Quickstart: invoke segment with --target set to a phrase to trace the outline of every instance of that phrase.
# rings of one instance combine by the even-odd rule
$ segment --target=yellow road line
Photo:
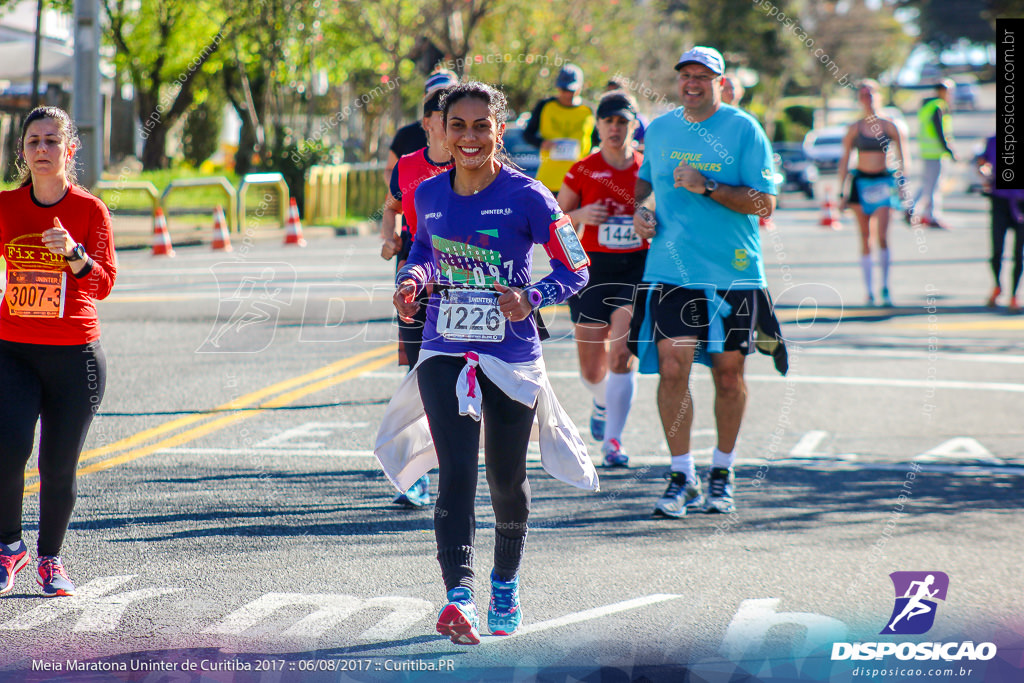
[[[79,468],[78,474],[82,475],[103,470],[150,455],[161,450],[178,446],[189,442],[235,423],[263,413],[266,409],[284,406],[299,398],[347,381],[384,366],[394,361],[390,356],[372,361],[343,373],[300,388],[279,396],[264,404],[264,408],[257,410],[227,415],[150,445],[130,451],[126,453]],[[39,492],[39,481],[25,486],[25,494]],[[393,347],[388,347],[388,351],[393,351]]]
[[[330,364],[309,373],[273,384],[232,400],[209,411],[181,417],[142,431],[105,446],[85,451],[78,462],[83,462],[115,452],[130,448],[172,431],[210,418],[212,413],[253,406],[266,397],[333,374],[357,364],[383,356],[389,357],[395,351],[396,345],[388,345],[366,351]],[[38,469],[27,471],[26,476],[38,476]]]

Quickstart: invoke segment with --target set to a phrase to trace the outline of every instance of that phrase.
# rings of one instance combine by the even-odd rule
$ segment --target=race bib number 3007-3
[[[63,318],[66,284],[66,272],[19,270],[9,270],[5,297],[9,311],[12,315],[23,317]]]
[[[445,338],[452,341],[499,342],[503,340],[505,335],[505,320],[499,309],[497,301],[499,294],[494,291],[466,289],[449,289],[442,292],[437,319],[437,331]]]

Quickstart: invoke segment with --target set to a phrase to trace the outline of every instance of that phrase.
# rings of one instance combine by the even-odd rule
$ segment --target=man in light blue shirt
[[[769,307],[757,217],[767,217],[775,210],[775,190],[771,146],[762,128],[749,114],[721,102],[725,63],[718,50],[698,45],[684,53],[676,66],[682,106],[652,121],[645,135],[645,157],[637,179],[634,224],[637,234],[651,241],[642,290],[637,297],[631,333],[643,370],[659,372],[658,406],[672,458],[669,487],[656,504],[654,514],[676,518],[701,508],[708,512],[732,512],[735,450],[746,400],[743,359],[754,350],[754,331],[760,315]],[[713,454],[706,499],[689,449],[693,416],[689,379],[694,358],[711,366],[716,391],[715,410],[718,442]]]

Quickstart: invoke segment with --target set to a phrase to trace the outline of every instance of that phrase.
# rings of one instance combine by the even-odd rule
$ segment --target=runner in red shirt
[[[595,399],[590,425],[592,438],[603,442],[604,465],[608,467],[626,467],[629,460],[621,444],[621,437],[636,388],[636,377],[632,359],[626,347],[635,288],[643,276],[648,244],[633,232],[634,186],[643,155],[633,150],[631,142],[637,123],[636,104],[622,90],[603,94],[597,109],[597,129],[601,139],[600,149],[572,166],[558,195],[558,204],[570,217],[591,260],[589,283],[568,301],[574,325],[582,380]]]
[[[16,574],[30,561],[28,549],[22,538],[22,505],[26,465],[32,453],[36,421],[41,422],[38,467],[40,475],[40,517],[37,544],[39,582],[45,596],[70,596],[76,592],[59,556],[76,498],[76,469],[87,432],[103,397],[107,363],[98,339],[100,333],[94,301],[107,297],[113,286],[116,268],[109,214],[104,204],[75,183],[73,159],[79,142],[69,115],[57,107],[39,107],[26,116],[19,140],[19,155],[22,161],[21,187],[0,194],[0,242],[6,262],[6,288],[0,310],[0,595],[12,590]]]

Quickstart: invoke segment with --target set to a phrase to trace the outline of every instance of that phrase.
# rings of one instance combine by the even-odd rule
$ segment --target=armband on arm
[[[563,215],[549,226],[549,241],[543,245],[549,257],[565,265],[570,271],[577,272],[583,268],[590,265],[590,259],[583,248],[568,216]]]

